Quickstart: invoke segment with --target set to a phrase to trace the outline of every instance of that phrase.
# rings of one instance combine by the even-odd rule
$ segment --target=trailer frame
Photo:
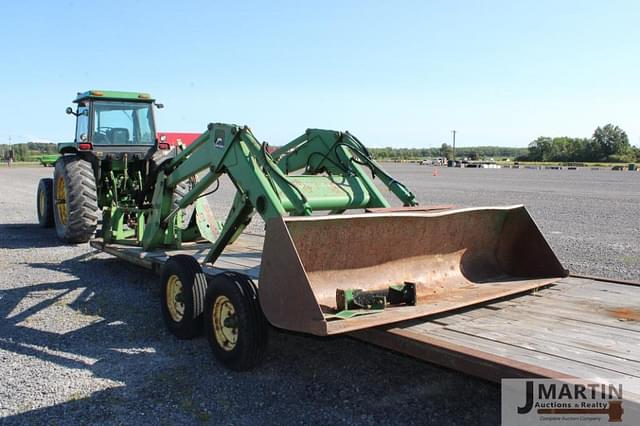
[[[494,382],[507,378],[541,378],[570,379],[593,375],[627,378],[640,378],[640,350],[633,353],[634,349],[640,349],[640,324],[637,317],[640,311],[622,305],[619,312],[613,312],[613,306],[626,298],[640,297],[640,281],[617,280],[575,274],[544,288],[421,319],[407,321],[351,332],[347,335],[362,341],[444,367]],[[579,329],[599,331],[608,326],[620,341],[609,341],[599,344],[597,336],[580,347],[579,339],[565,347],[554,347],[558,342],[550,342],[546,350],[534,331],[529,339],[517,331],[518,314],[534,318],[536,308],[547,302],[554,304],[555,308],[546,309],[544,318],[574,314],[582,319],[565,319]],[[226,271],[242,273],[257,281],[259,277],[263,236],[257,234],[243,233],[236,242],[225,249],[214,265],[202,264],[203,271],[209,278]],[[177,254],[189,254],[202,263],[209,247],[206,243],[185,243],[181,249],[159,249],[147,252],[140,247],[104,243],[99,237],[90,243],[94,248],[159,274],[168,257]],[[504,322],[516,321],[511,331],[518,342],[502,342],[488,334],[484,337],[467,336],[467,341],[453,338],[449,329],[469,325],[478,328],[474,323],[474,316],[483,324],[491,323],[487,319],[507,314],[511,308],[515,317]],[[585,361],[570,360],[571,351],[578,357],[581,353]],[[601,305],[600,314],[595,315],[593,310],[597,304]],[[583,321],[586,315],[593,315],[593,321]],[[585,348],[594,344],[592,353]],[[477,342],[481,341],[487,344],[478,347]],[[530,354],[524,348],[531,345]],[[513,351],[503,350],[512,345]],[[557,339],[563,339],[560,332]]]

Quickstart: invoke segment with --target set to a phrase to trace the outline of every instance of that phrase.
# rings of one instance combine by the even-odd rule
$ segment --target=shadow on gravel
[[[231,423],[238,424],[327,423],[390,424],[447,424],[454,419],[454,424],[496,424],[499,420],[499,390],[497,386],[364,344],[348,338],[314,338],[272,329],[266,363],[251,373],[237,373],[226,370],[213,360],[206,339],[179,341],[165,331],[160,314],[158,281],[152,274],[115,259],[96,257],[94,252],[58,263],[31,263],[31,268],[58,271],[71,277],[68,281],[44,283],[0,292],[0,349],[51,363],[52,382],[65,376],[64,369],[79,369],[88,374],[85,380],[108,379],[103,389],[92,393],[67,396],[65,402],[0,419],[0,424],[102,423],[153,424]],[[50,317],[61,324],[51,323]]]
[[[41,248],[54,247],[62,245],[56,236],[55,228],[45,229],[36,224],[24,223],[19,224],[0,224],[0,248],[11,249]]]

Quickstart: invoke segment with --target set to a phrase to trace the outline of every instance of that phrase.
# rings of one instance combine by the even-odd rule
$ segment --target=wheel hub
[[[46,197],[45,196],[45,191],[40,191],[39,195],[38,210],[39,214],[41,217],[44,216],[45,208]]]
[[[67,216],[66,193],[66,189],[64,180],[63,176],[57,177],[56,184],[55,196],[56,206],[58,211],[58,215],[59,219],[62,224],[67,224]]]
[[[235,307],[227,297],[222,295],[217,297],[214,303],[214,308],[212,312],[212,322],[216,340],[219,346],[226,351],[230,351],[234,349],[237,343],[238,331],[239,327],[238,320],[235,310]]]
[[[166,304],[170,315],[173,321],[180,322],[183,318],[185,309],[182,283],[177,275],[171,275],[167,281],[166,286]]]

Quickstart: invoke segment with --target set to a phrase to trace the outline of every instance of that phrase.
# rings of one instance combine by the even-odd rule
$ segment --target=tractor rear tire
[[[44,228],[50,228],[54,226],[53,209],[53,178],[42,178],[39,182],[36,199],[37,207],[37,213],[39,225]]]
[[[95,179],[91,163],[75,155],[65,155],[56,161],[55,166],[53,184],[53,195],[54,205],[53,214],[57,234],[60,239],[68,243],[85,243],[95,234],[99,215],[99,209],[97,199],[97,192]]]
[[[204,308],[205,296],[207,288],[207,281],[200,265],[192,256],[184,255],[177,255],[169,258],[162,269],[162,291],[161,300],[162,316],[167,327],[178,339],[190,339],[202,334],[202,315]]]
[[[226,272],[216,275],[207,289],[204,318],[206,335],[213,353],[217,360],[230,369],[236,371],[246,371],[252,369],[261,363],[265,355],[267,346],[269,327],[258,300],[258,290],[250,278],[242,274],[230,272]]]

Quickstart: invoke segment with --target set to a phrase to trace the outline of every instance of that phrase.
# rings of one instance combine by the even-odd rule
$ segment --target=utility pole
[[[7,161],[8,165],[10,168],[14,159],[14,154],[13,149],[11,136],[8,137],[9,143],[9,153]]]
[[[455,146],[456,136],[457,130],[452,130],[453,140],[453,145],[452,149],[453,153],[453,157],[452,159],[454,162],[455,164],[455,157],[456,159],[455,150]]]

